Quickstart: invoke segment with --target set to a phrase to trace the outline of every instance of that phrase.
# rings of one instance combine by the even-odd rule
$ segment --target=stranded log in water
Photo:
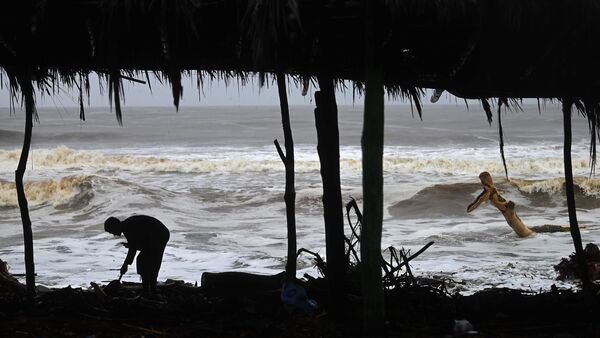
[[[467,207],[467,212],[470,212],[474,210],[481,204],[489,200],[494,204],[494,206],[500,210],[510,227],[521,237],[526,237],[538,232],[562,232],[569,231],[568,226],[554,225],[544,225],[530,228],[526,226],[518,216],[515,210],[515,204],[511,201],[507,201],[499,194],[494,185],[491,176],[488,172],[482,172],[479,176],[485,190],[476,198],[474,202]]]

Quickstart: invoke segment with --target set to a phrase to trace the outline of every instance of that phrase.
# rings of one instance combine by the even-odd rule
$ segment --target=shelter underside
[[[125,70],[163,71],[172,81],[181,70],[225,71],[240,74],[247,72],[281,72],[303,76],[326,74],[334,78],[363,82],[365,75],[365,12],[361,1],[299,0],[295,1],[217,0],[143,1],[139,0],[27,0],[23,1],[3,1],[0,5],[0,66],[9,72],[25,69],[33,70],[39,78],[51,76],[94,71],[108,74]],[[418,88],[438,88],[466,98],[509,97],[571,98],[596,101],[600,92],[600,49],[596,45],[600,30],[600,1],[493,0],[390,0],[377,2],[375,29],[377,42],[382,47],[378,59],[384,70],[384,82],[388,89],[414,90]]]

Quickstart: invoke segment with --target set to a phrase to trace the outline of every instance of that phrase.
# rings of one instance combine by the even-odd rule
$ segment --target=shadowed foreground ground
[[[316,315],[306,315],[291,311],[283,305],[280,299],[280,290],[256,287],[244,288],[244,279],[235,279],[239,287],[224,284],[211,289],[195,286],[178,281],[168,281],[158,286],[162,301],[154,301],[136,297],[141,291],[141,285],[128,283],[120,285],[115,281],[101,288],[106,292],[68,288],[42,291],[32,303],[14,293],[6,292],[0,294],[0,336],[140,336],[273,337],[334,337],[361,336],[360,297],[351,297],[345,322],[336,327],[329,322],[326,310],[321,305],[326,303],[326,295],[321,287],[325,285],[323,279],[311,280],[305,285],[309,295],[320,305]],[[597,310],[600,305],[600,298],[597,294],[584,301],[582,294],[566,290],[556,290],[546,293],[534,294],[508,289],[490,289],[471,296],[449,296],[429,286],[411,286],[389,291],[386,295],[386,336],[417,337],[453,337],[454,319],[468,319],[478,333],[469,337],[600,337],[600,323]]]

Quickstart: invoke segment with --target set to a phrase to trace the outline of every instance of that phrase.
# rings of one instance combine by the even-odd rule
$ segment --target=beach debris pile
[[[20,295],[24,295],[26,292],[26,287],[10,274],[8,270],[8,264],[0,259],[0,294],[11,294],[19,296]]]
[[[392,246],[385,249],[381,259],[381,265],[383,272],[382,283],[385,289],[389,290],[403,287],[416,286],[429,287],[442,294],[449,294],[444,280],[434,280],[430,278],[423,278],[415,277],[412,272],[410,267],[409,262],[417,257],[435,243],[431,241],[413,254],[404,248],[398,249]],[[350,230],[349,236],[345,236],[346,248],[346,258],[348,281],[350,285],[350,289],[360,289],[360,237],[362,222],[362,214],[355,200],[352,198],[346,206],[346,212],[347,220]],[[299,256],[304,253],[313,257],[313,263],[321,275],[326,278],[327,276],[327,264],[321,256],[317,253],[304,248],[300,248],[297,254]],[[315,278],[309,275],[303,276],[310,282],[314,282]]]
[[[588,243],[584,249],[584,253],[588,269],[588,275],[591,280],[600,280],[600,250],[596,244]],[[576,254],[574,253],[567,258],[562,258],[558,264],[553,267],[558,272],[559,276],[556,278],[559,280],[567,280],[579,278],[580,274],[576,261]]]
[[[308,298],[306,289],[293,281],[287,281],[283,286],[281,292],[281,299],[290,312],[299,311],[305,314],[312,315],[316,313],[318,308],[318,303],[313,299]]]
[[[0,292],[0,336],[12,336],[17,331],[34,336],[174,336],[196,336],[211,337],[234,336],[262,337],[267,336],[285,336],[294,318],[285,314],[278,292],[245,292],[214,295],[197,285],[177,280],[168,280],[157,285],[157,298],[140,297],[142,287],[141,283],[121,282],[115,280],[105,285],[93,283],[91,288],[73,288],[49,289],[43,292],[39,289],[33,301],[29,301],[24,297],[10,297],[6,294]],[[243,289],[243,284],[237,287]]]

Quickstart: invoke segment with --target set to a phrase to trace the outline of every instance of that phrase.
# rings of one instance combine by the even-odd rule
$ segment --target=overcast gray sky
[[[184,88],[183,97],[180,102],[180,106],[220,105],[239,106],[279,105],[279,100],[276,85],[270,84],[262,88],[258,86],[258,77],[245,86],[238,85],[237,81],[232,81],[228,86],[222,81],[217,81],[205,83],[201,93],[197,91],[195,78],[182,78],[182,84]],[[163,85],[151,78],[152,93],[147,85],[124,80],[125,100],[124,107],[147,106],[173,106],[173,100],[170,85]],[[78,106],[78,90],[70,91],[66,88],[61,88],[57,95],[37,95],[37,107],[59,108]],[[311,87],[306,97],[301,95],[301,89],[289,83],[288,88],[288,99],[290,105],[313,105],[315,87]],[[93,107],[104,107],[109,106],[109,99],[106,91],[101,95],[96,76],[90,76],[91,87],[89,105]],[[362,104],[363,98],[358,96],[354,101],[351,87],[344,92],[338,90],[337,95],[338,105]],[[0,107],[9,107],[9,90],[5,86],[0,92]],[[458,100],[452,95],[445,93],[440,100],[440,103],[454,103]],[[387,104],[410,104],[408,101],[404,102],[387,100]],[[424,101],[429,102],[430,92]],[[88,107],[87,97],[84,102]],[[457,101],[462,103],[462,98]]]

